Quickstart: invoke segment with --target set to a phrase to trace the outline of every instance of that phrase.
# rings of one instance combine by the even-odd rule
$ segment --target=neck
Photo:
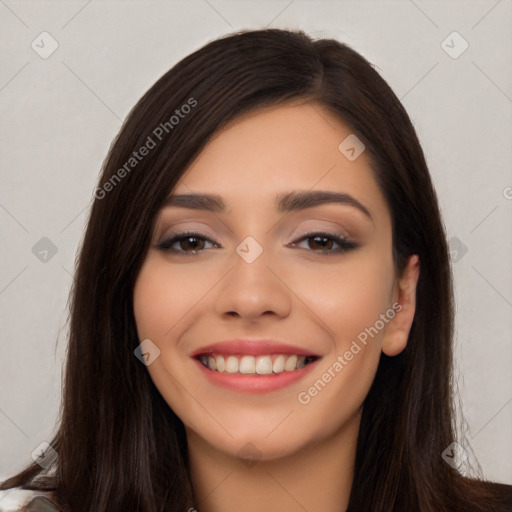
[[[313,442],[287,457],[272,460],[244,461],[216,449],[192,431],[187,430],[190,470],[195,497],[196,508],[201,512],[224,512],[228,510],[242,510],[246,512],[261,512],[261,510],[285,510],[289,512],[303,512],[307,510],[321,510],[325,512],[341,512],[347,509],[352,484],[360,417],[358,413],[337,432],[319,442]]]

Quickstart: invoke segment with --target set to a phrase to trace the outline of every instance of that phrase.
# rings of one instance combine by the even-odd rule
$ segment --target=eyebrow
[[[340,204],[350,206],[356,208],[366,215],[371,220],[373,220],[369,211],[365,206],[352,196],[348,194],[329,191],[293,191],[276,196],[276,208],[278,212],[290,212],[314,207],[325,204]],[[169,196],[164,206],[171,207],[177,207],[201,210],[207,210],[212,212],[221,213],[226,211],[226,205],[221,196],[213,194],[180,194]]]

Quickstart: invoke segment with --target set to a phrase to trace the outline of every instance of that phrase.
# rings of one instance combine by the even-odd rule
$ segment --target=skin
[[[248,113],[219,132],[189,167],[173,193],[212,193],[220,195],[228,207],[224,213],[165,206],[158,216],[153,241],[134,288],[134,311],[140,340],[148,338],[160,349],[160,356],[147,368],[160,393],[186,426],[191,475],[200,512],[235,510],[337,511],[346,509],[351,487],[361,409],[376,372],[381,351],[392,357],[404,350],[414,314],[419,265],[417,255],[412,255],[402,276],[396,275],[393,263],[391,220],[388,206],[375,181],[366,152],[351,162],[337,148],[351,132],[349,127],[317,103],[297,102]],[[232,338],[272,338],[303,347],[322,356],[312,373],[283,389],[261,394],[248,394],[224,389],[209,383],[189,354],[208,344]],[[394,305],[401,310],[354,356],[308,404],[299,403],[298,394],[309,389],[351,345],[357,336]],[[350,194],[367,208],[372,219],[353,206],[331,203],[286,213],[275,211],[275,196],[294,190],[323,190]],[[200,231],[219,246],[199,240],[197,247],[178,242],[172,247],[197,253],[181,255],[158,249],[157,244],[182,230]],[[323,246],[304,236],[312,230],[346,237],[358,245],[356,249],[328,254],[339,246],[329,238]],[[236,247],[251,235],[264,250],[250,265],[236,253]],[[249,442],[256,461],[246,461],[238,452]]]

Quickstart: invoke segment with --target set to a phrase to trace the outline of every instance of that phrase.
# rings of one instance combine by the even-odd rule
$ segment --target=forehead
[[[174,192],[178,194],[208,192],[222,195],[228,204],[242,200],[246,206],[252,203],[259,205],[273,203],[276,195],[292,190],[307,190],[318,189],[349,193],[368,205],[377,214],[387,210],[387,206],[375,180],[369,159],[364,152],[351,162],[338,146],[352,134],[350,127],[320,104],[307,102],[258,109],[240,117],[216,134],[183,175]]]

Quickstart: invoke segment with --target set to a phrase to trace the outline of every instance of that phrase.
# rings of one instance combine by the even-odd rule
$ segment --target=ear
[[[397,312],[395,316],[388,324],[383,338],[382,351],[389,356],[395,356],[402,352],[406,347],[416,308],[416,289],[420,270],[419,259],[418,255],[411,255],[401,277],[399,277],[395,286],[393,309]]]

